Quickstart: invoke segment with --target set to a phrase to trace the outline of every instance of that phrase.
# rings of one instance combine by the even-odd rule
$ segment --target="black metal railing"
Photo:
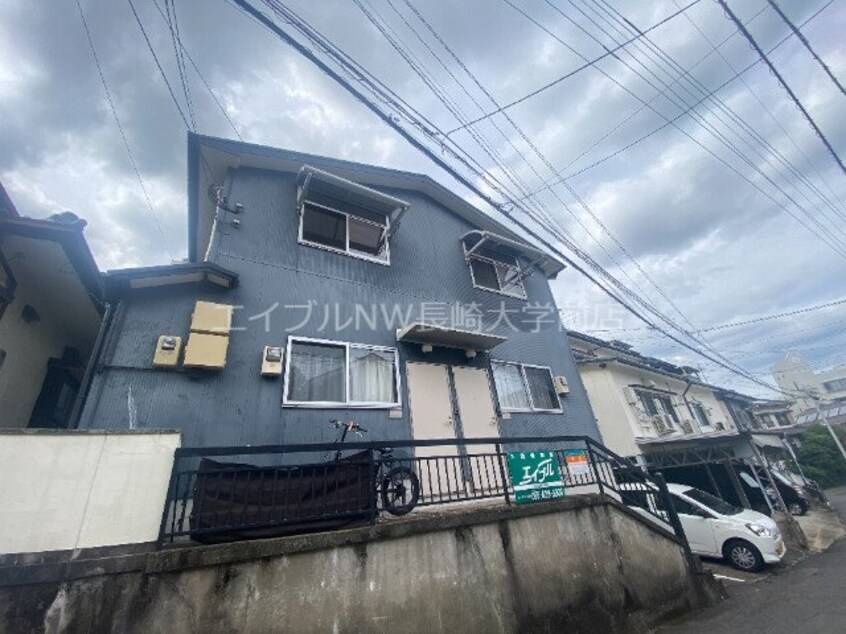
[[[200,542],[228,541],[333,529],[374,522],[384,510],[397,516],[426,507],[499,498],[511,505],[516,492],[509,475],[508,453],[550,452],[567,496],[588,493],[605,493],[674,533],[686,545],[684,534],[662,479],[648,474],[628,459],[622,458],[587,436],[580,436],[533,437],[330,443],[240,447],[177,448],[159,535],[159,545],[188,539]],[[529,492],[539,500],[551,499],[543,489]]]

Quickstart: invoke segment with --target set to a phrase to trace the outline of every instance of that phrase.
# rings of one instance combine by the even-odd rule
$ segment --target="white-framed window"
[[[492,361],[491,365],[498,399],[501,411],[506,412],[553,412],[558,413],[562,411],[557,393],[556,393],[550,368],[542,366],[499,361]]]
[[[711,424],[708,418],[706,410],[702,404],[695,402],[689,402],[688,404],[692,415],[700,427],[709,427]]]
[[[467,247],[465,243],[465,254],[474,287],[522,299],[528,298],[521,277],[521,272],[516,258],[495,252],[489,249],[481,248],[467,255]]]
[[[829,381],[823,383],[824,389],[828,392],[834,392],[846,390],[846,378],[840,378]]]
[[[390,229],[390,219],[384,215],[363,210],[357,212],[344,211],[322,204],[306,200],[302,205],[300,212],[299,243],[386,265],[390,265],[390,255],[387,237]]]
[[[663,416],[671,426],[679,426],[680,420],[671,399],[670,395],[643,390],[636,390],[637,396],[642,406],[650,417],[659,416]]]
[[[283,406],[326,407],[394,408],[401,405],[399,387],[398,354],[396,348],[291,336],[288,341],[283,399]]]

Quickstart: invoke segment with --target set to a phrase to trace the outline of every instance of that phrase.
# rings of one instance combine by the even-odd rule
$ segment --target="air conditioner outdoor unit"
[[[671,417],[665,414],[653,415],[652,420],[653,424],[659,436],[665,436],[674,433],[675,430],[672,421]]]

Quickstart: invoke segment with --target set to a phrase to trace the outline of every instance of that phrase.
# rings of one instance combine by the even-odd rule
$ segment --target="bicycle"
[[[394,448],[377,448],[373,449],[379,454],[375,461],[375,480],[377,488],[377,495],[380,495],[383,509],[394,516],[403,516],[410,512],[418,504],[420,497],[420,486],[419,479],[411,468],[401,463],[409,459],[394,455]],[[334,418],[330,423],[337,429],[342,429],[338,443],[343,445],[349,433],[353,432],[360,436],[369,430],[350,420],[345,423]],[[335,453],[334,462],[340,460],[343,449],[339,447]]]

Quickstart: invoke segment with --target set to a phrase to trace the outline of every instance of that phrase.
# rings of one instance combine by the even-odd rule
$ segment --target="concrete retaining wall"
[[[0,432],[0,555],[69,550],[153,541],[157,538],[175,451],[180,443],[179,432],[146,431],[142,432],[97,432],[5,431]]]
[[[64,632],[277,632],[475,632],[644,631],[657,620],[710,601],[701,588],[702,578],[691,575],[678,542],[606,498],[593,494],[551,505],[514,508],[468,508],[441,514],[418,512],[415,517],[381,523],[374,527],[307,536],[171,550],[62,568],[62,579],[37,583],[23,575],[0,590],[0,630]]]

